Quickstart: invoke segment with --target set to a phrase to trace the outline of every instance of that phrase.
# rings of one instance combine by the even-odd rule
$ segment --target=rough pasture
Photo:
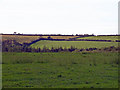
[[[3,80],[2,79],[3,87],[6,88],[118,88],[118,53],[111,53],[107,52],[109,53],[3,53],[3,60],[2,64]]]
[[[37,38],[38,40],[40,36],[29,36],[15,35],[2,35],[2,41],[9,40],[15,40],[20,43],[22,44],[23,43],[31,43],[29,42],[36,40]]]

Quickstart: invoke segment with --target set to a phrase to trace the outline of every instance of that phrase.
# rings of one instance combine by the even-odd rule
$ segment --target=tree
[[[15,35],[18,33],[16,32],[12,33]]]
[[[63,49],[64,48],[60,47],[58,48],[58,52],[63,51]]]
[[[68,50],[71,52],[75,50],[75,49],[72,45]]]
[[[45,46],[44,46],[42,51],[45,52],[47,51],[47,47]]]
[[[48,38],[48,39],[52,39],[49,35]]]

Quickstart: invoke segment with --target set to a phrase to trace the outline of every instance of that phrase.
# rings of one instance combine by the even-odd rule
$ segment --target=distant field
[[[13,53],[9,52],[11,53],[3,53],[2,55],[3,59],[2,70],[2,82],[3,88],[118,88],[118,63],[117,65],[118,59],[118,53]]]
[[[118,40],[118,37],[120,40],[120,36],[91,36],[89,37],[77,38],[78,39],[85,39],[98,40],[112,40],[113,41]]]
[[[2,41],[7,40],[15,40],[20,43],[21,43],[21,44],[25,42],[26,43],[31,43],[29,42],[36,40],[37,38],[38,40],[40,36],[28,36],[14,35],[2,35]]]
[[[2,35],[2,41],[7,40],[15,40],[20,43],[21,43],[21,44],[25,42],[26,43],[30,43],[30,42],[40,38],[48,38],[48,36],[29,36],[15,35]],[[67,39],[77,37],[79,36],[50,36],[51,38],[56,39]]]
[[[35,43],[30,46],[33,47],[37,48],[38,47],[43,48],[45,46],[48,48],[55,47],[55,48],[59,47],[63,47],[66,48],[64,47],[68,48],[72,46],[73,46],[79,49],[84,48],[99,48],[113,46],[117,47],[118,45],[118,43],[116,42],[103,42],[89,41],[48,41],[42,40],[44,41],[40,41]]]
[[[78,36],[50,36],[51,38],[56,39],[67,39],[71,38],[80,37]],[[49,36],[42,36],[43,38],[47,38]]]

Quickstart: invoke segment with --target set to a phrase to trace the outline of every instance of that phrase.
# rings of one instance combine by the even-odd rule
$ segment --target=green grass
[[[66,52],[68,53],[63,52],[60,53],[3,53],[3,63],[2,67],[3,71],[2,70],[3,78],[3,87],[8,88],[13,88],[11,87],[18,88],[85,88],[83,87],[88,88],[92,87],[97,88],[117,88],[118,86],[118,63],[117,65],[118,59],[118,53],[72,53]]]
[[[103,42],[89,41],[50,41],[42,40],[44,41],[40,41],[33,44],[32,43],[31,47],[39,48],[37,47],[43,48],[45,46],[48,48],[55,47],[53,48],[57,48],[61,46],[65,48],[66,47],[67,48],[71,48],[69,47],[73,46],[79,49],[84,48],[99,48],[113,46],[117,47],[118,46],[118,42]]]
[[[99,40],[110,40],[114,41],[119,39],[120,37],[120,36],[92,36],[88,37],[78,38],[76,39],[86,39]]]

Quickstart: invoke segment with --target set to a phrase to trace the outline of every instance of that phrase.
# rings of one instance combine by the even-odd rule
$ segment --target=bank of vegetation
[[[31,47],[30,48],[29,43],[25,43],[21,44],[19,43],[15,40],[5,40],[7,41],[3,41],[2,44],[2,51],[5,52],[71,52],[76,51],[77,52],[88,51],[92,52],[93,51],[99,51],[97,52],[104,51],[111,51],[115,52],[120,50],[120,47],[110,46],[111,47],[99,48],[95,48],[97,47],[91,48],[85,48],[87,49],[83,48],[79,49],[73,46],[69,47],[70,48],[62,47],[61,46],[56,48],[56,47],[47,48],[46,46],[43,46],[43,48],[38,47],[38,48]]]

